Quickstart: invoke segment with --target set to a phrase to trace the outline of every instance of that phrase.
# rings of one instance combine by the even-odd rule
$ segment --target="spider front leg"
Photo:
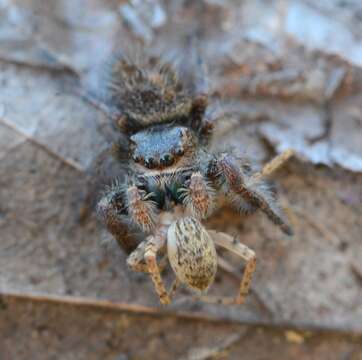
[[[259,208],[267,215],[269,219],[281,228],[283,232],[289,235],[293,233],[291,228],[288,224],[286,219],[274,196],[266,182],[262,179],[264,173],[268,174],[273,171],[291,156],[289,152],[287,154],[281,155],[267,164],[261,172],[254,175],[251,175],[240,166],[238,159],[232,155],[228,154],[224,154],[218,159],[213,160],[209,168],[209,177],[219,182],[226,187],[226,192],[233,195],[238,200],[242,203],[244,202],[248,205],[247,209],[251,211],[257,208]]]
[[[184,197],[183,203],[190,212],[194,216],[198,218],[206,218],[211,211],[213,206],[214,196],[214,191],[210,184],[205,179],[201,172],[196,172],[191,175],[188,187],[182,190]]]
[[[129,254],[137,247],[138,243],[137,239],[130,231],[131,226],[127,212],[127,208],[123,189],[119,184],[115,184],[107,190],[105,194],[97,204],[97,214],[101,221],[106,225],[107,229],[113,236],[121,248]]]
[[[128,208],[128,213],[134,224],[140,227],[144,232],[150,232],[154,228],[157,214],[157,208],[155,202],[149,199],[150,194],[146,194],[135,185],[130,185],[126,191],[126,195]]]
[[[97,204],[97,213],[102,222],[106,225],[107,229],[111,233],[118,243],[127,253],[131,253],[137,246],[139,242],[135,237],[130,234],[130,230],[135,230],[135,227],[139,228],[146,232],[151,231],[155,224],[156,212],[156,204],[152,201],[148,199],[149,195],[145,194],[134,185],[129,186],[125,191],[125,185],[116,182],[112,186],[108,188],[105,194]]]

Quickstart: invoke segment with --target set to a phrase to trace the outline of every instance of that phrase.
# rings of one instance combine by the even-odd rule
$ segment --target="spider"
[[[259,209],[286,234],[291,235],[292,231],[269,186],[264,178],[291,157],[291,152],[283,153],[266,165],[260,173],[253,173],[249,162],[230,151],[214,153],[209,148],[214,123],[204,115],[209,101],[207,94],[194,94],[186,88],[173,66],[157,57],[139,57],[136,61],[120,55],[111,62],[108,85],[108,100],[112,107],[112,116],[115,120],[122,138],[114,147],[114,153],[127,174],[124,179],[115,181],[104,193],[97,205],[97,213],[109,231],[125,251],[130,254],[127,263],[135,271],[144,271],[150,274],[161,303],[169,304],[176,285],[168,292],[165,288],[161,276],[161,270],[165,263],[166,255],[159,266],[157,259],[158,254],[165,254],[167,246],[169,259],[179,281],[186,283],[189,287],[203,291],[209,287],[215,275],[217,261],[214,243],[234,252],[247,262],[238,295],[234,299],[221,302],[242,304],[249,289],[256,262],[255,254],[252,250],[222,234],[206,230],[200,222],[212,214],[220,198],[226,198],[241,212],[251,213]],[[140,243],[130,229],[135,229],[143,235]]]

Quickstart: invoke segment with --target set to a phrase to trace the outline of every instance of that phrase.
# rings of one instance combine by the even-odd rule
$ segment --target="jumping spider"
[[[193,288],[203,291],[212,283],[216,271],[217,259],[214,243],[234,252],[247,262],[238,295],[235,299],[221,299],[226,303],[242,303],[249,289],[256,262],[254,252],[242,244],[223,234],[205,230],[200,221],[211,215],[219,197],[227,197],[240,211],[250,213],[260,208],[286,235],[292,232],[268,185],[263,179],[290,156],[289,152],[281,155],[266,166],[262,172],[253,174],[248,162],[228,152],[213,153],[208,148],[212,132],[212,121],[205,118],[208,98],[205,94],[194,95],[186,90],[173,67],[157,58],[150,57],[134,62],[121,55],[113,63],[110,70],[108,93],[111,104],[119,113],[115,118],[123,139],[115,148],[115,153],[126,169],[127,177],[121,181],[116,181],[106,191],[97,206],[97,212],[109,231],[129,254],[128,263],[133,270],[150,273],[161,302],[165,304],[170,303],[171,294],[166,291],[160,275],[160,268],[156,259],[158,253],[165,254],[167,246],[169,259],[178,279]],[[129,231],[130,226],[136,226],[144,236],[144,240],[138,243]]]

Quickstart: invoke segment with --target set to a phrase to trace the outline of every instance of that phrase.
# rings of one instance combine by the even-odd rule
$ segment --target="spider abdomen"
[[[206,291],[213,281],[217,270],[217,255],[214,243],[211,237],[203,226],[196,218],[186,217],[172,223],[168,230],[167,241],[167,246],[168,256],[171,266],[179,280],[193,289],[199,291]]]

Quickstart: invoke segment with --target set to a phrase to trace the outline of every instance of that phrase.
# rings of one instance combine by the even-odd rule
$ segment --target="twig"
[[[93,299],[82,297],[64,296],[52,295],[37,293],[22,293],[0,291],[0,304],[5,309],[10,303],[15,301],[32,302],[42,304],[70,306],[85,307],[89,307],[94,309],[94,311],[111,311],[142,315],[146,315],[160,317],[173,317],[193,321],[201,321],[222,324],[238,324],[254,326],[271,327],[277,329],[288,329],[303,330],[344,334],[352,336],[362,336],[362,328],[349,328],[342,324],[325,322],[313,323],[297,321],[281,320],[268,321],[258,320],[248,317],[244,319],[235,317],[235,313],[232,315],[211,315],[200,312],[192,312],[169,310],[166,308],[161,308],[151,307],[134,304],[119,303],[106,300]]]
[[[54,60],[54,64],[48,64],[34,61],[13,59],[0,56],[0,62],[7,64],[16,66],[26,68],[37,70],[41,70],[45,71],[49,73],[64,73],[69,74],[73,76],[77,79],[80,79],[80,74],[72,67],[68,64],[64,62],[60,62],[53,54],[51,55],[48,53],[46,54]]]
[[[27,140],[46,151],[49,155],[58,159],[62,162],[79,172],[84,173],[86,169],[76,162],[70,159],[65,158],[61,156],[54,151],[35,139],[35,138],[27,134],[23,131],[17,126],[11,122],[9,121],[4,117],[4,116],[0,118],[0,122],[6,126],[22,136]]]
[[[282,166],[288,160],[293,156],[295,155],[295,153],[292,149],[288,149],[277,156],[273,159],[266,165],[263,167],[262,171],[256,173],[252,176],[252,180],[256,181],[262,178],[270,176]]]
[[[95,109],[99,111],[109,119],[115,122],[119,119],[121,115],[116,109],[112,109],[110,105],[108,105],[100,99],[93,92],[83,89],[79,87],[80,88],[76,88],[74,92],[76,96],[77,96],[89,105],[93,107]]]

